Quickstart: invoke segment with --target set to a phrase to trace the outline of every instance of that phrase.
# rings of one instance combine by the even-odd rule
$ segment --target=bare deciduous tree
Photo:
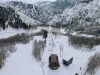
[[[92,55],[90,59],[89,60],[89,64],[88,62],[86,73],[89,73],[90,75],[94,75],[97,69],[100,68],[100,53],[96,53],[93,57]]]
[[[33,52],[32,53],[34,57],[35,57],[37,61],[41,61],[41,58],[44,51],[45,43],[44,41],[39,41],[35,40],[33,44]]]

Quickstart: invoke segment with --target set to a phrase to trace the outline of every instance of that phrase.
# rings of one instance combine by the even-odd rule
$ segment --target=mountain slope
[[[67,0],[58,0],[53,2],[45,1],[38,2],[32,5],[33,4],[22,3],[24,2],[19,2],[11,1],[6,3],[6,4],[22,13],[28,16],[29,17],[30,17],[39,21],[45,24],[53,25],[54,27],[54,25],[59,27],[59,26],[63,25],[64,27],[71,28],[77,30],[89,30],[85,28],[90,27],[94,25],[100,24],[100,8],[99,10],[100,6],[100,1],[98,0],[69,0],[71,1]]]
[[[33,4],[22,3],[24,2],[19,2],[11,1],[6,3],[7,5],[12,7],[22,13],[23,13],[28,16],[32,18],[42,22],[42,23],[46,23],[51,20],[54,16],[54,15],[61,14],[66,7],[71,7],[75,4],[74,3],[70,4],[72,3],[68,2],[68,0],[62,1],[58,1],[60,0],[54,2],[42,1],[44,2],[40,1],[42,2],[36,2],[38,3],[31,5]]]
[[[68,16],[66,20],[67,20],[67,24],[69,21],[72,26],[73,26],[73,25],[77,27],[79,30],[80,27],[83,28],[81,27],[85,28],[90,27],[94,25],[99,25],[100,23],[100,1],[99,0],[95,0],[93,1],[88,4],[80,4],[74,7],[70,10],[69,10],[67,14]]]
[[[70,8],[66,8],[63,12],[63,13],[57,16],[54,16],[52,20],[48,22],[48,24],[55,25],[59,23],[62,25],[66,25],[66,27],[71,28],[73,28],[77,30],[86,29],[88,27],[95,26],[100,24],[100,1],[98,0],[96,0],[92,1],[92,0],[88,3],[86,3],[82,2],[78,4],[77,4],[73,7],[69,9]]]
[[[18,13],[20,15],[20,19],[22,19],[22,21],[29,25],[41,25],[42,23],[36,20],[29,17],[24,14],[21,13],[17,11],[17,15]]]
[[[30,18],[26,16],[25,15],[23,19],[22,16],[23,18],[23,14],[20,14],[16,11],[10,7],[5,6],[7,5],[0,4],[0,27],[4,29],[6,29],[4,28],[9,26],[15,28],[22,28],[24,25],[24,27],[30,25],[35,25],[42,24],[40,22]],[[25,19],[25,20],[24,21],[24,19]],[[29,22],[29,20],[30,20],[30,21]]]

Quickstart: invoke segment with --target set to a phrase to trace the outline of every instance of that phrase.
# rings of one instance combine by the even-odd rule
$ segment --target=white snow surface
[[[48,35],[48,37],[46,41],[46,46],[44,50],[44,53],[42,57],[42,61],[40,62],[36,62],[35,58],[32,55],[32,44],[34,41],[35,40],[43,40],[42,37],[43,36],[35,36],[33,41],[29,42],[31,43],[25,44],[26,45],[20,44],[16,45],[17,49],[18,50],[14,53],[13,53],[8,57],[6,63],[5,61],[5,66],[1,69],[0,70],[0,75],[44,75],[43,72],[44,69],[44,71],[45,75],[75,75],[75,73],[78,73],[80,75],[84,75],[84,71],[85,72],[88,61],[89,58],[97,52],[100,52],[100,46],[95,47],[96,50],[94,51],[88,52],[90,51],[85,51],[74,49],[73,47],[69,46],[68,42],[68,38],[67,36],[59,35],[56,36],[50,33]],[[59,61],[60,65],[59,69],[55,70],[51,70],[48,66],[48,59],[51,54],[57,54],[59,58]],[[62,63],[62,59],[69,60],[72,56],[74,59],[72,64],[68,67],[64,66]],[[49,30],[48,28],[49,32],[51,32],[50,30],[52,30],[51,27]],[[100,73],[99,71],[97,74],[94,75],[99,75]],[[60,50],[60,48],[61,47],[64,49]],[[82,67],[81,71],[80,68],[80,67]],[[60,52],[61,50],[61,54]],[[42,68],[41,67],[42,64]],[[43,70],[41,69],[43,68]]]
[[[34,75],[32,74],[38,75],[40,73],[41,75],[42,72],[40,66],[39,66],[37,62],[36,64],[36,62],[32,56],[31,53],[32,55],[32,48],[31,44],[33,43],[28,43],[30,44],[24,45],[20,44],[15,47],[17,47],[17,51],[11,55],[8,59],[8,61],[4,64],[6,64],[0,71],[0,75]]]
[[[5,30],[1,30],[0,33],[0,39],[5,38],[9,38],[7,37],[13,36],[20,33],[25,33],[27,31],[23,30],[17,30],[10,28],[9,28]]]

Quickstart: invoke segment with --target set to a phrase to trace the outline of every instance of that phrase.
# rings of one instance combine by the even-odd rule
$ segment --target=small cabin
[[[49,58],[49,68],[50,68],[54,70],[58,69],[60,67],[58,57],[56,54],[51,54]]]

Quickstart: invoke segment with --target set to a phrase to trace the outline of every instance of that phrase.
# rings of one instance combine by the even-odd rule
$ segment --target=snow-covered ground
[[[16,45],[17,49],[18,50],[14,53],[13,53],[8,57],[4,67],[1,69],[0,70],[0,75],[44,75],[43,73],[43,69],[45,74],[46,75],[75,75],[75,73],[78,73],[80,75],[84,75],[84,71],[85,72],[88,61],[89,58],[97,52],[99,52],[99,50],[100,46],[97,46],[95,51],[90,51],[92,52],[87,51],[77,50],[70,46],[69,47],[68,41],[68,37],[66,36],[60,35],[56,36],[50,33],[48,35],[48,37],[46,43],[46,45],[43,56],[42,57],[42,61],[40,62],[36,62],[35,58],[32,55],[32,44],[34,40],[29,43],[30,44],[24,44],[26,45],[20,44]],[[60,66],[60,68],[56,70],[51,70],[48,66],[48,59],[50,55],[51,54],[57,54],[59,58]],[[73,58],[74,59],[72,64],[68,67],[64,66],[62,63],[62,59],[69,60],[72,56]],[[43,36],[35,36],[34,39],[39,40],[43,40],[42,37]],[[49,32],[51,32],[52,28],[47,30],[49,30]],[[96,75],[99,75],[100,73],[99,71]],[[80,71],[80,67],[82,68]],[[38,30],[41,29],[40,27]],[[10,34],[9,36],[11,36]]]
[[[48,29],[47,27],[43,28],[44,27],[39,27],[36,29],[27,30],[19,29],[21,30],[9,28],[5,30],[0,30],[0,39],[5,38],[7,38],[13,36],[17,34],[24,33],[36,33],[41,31],[41,29],[49,30]]]
[[[15,30],[11,28],[9,28],[5,30],[1,30],[0,33],[0,39],[3,38],[7,38],[11,36],[13,36],[17,34],[27,32],[23,30]]]
[[[20,44],[15,47],[17,47],[17,51],[10,56],[7,60],[7,62],[6,62],[4,67],[0,70],[0,75],[31,75],[36,74],[37,75],[42,73],[40,66],[39,66],[37,62],[36,64],[36,62],[32,56],[32,43],[30,42],[29,44],[25,45]]]
[[[87,65],[88,61],[88,59],[91,57],[89,56],[95,55],[93,54],[99,51],[99,49],[97,49],[97,50],[92,52],[88,52],[80,50],[77,50],[72,47],[69,46],[68,41],[68,37],[64,36],[60,35],[62,36],[57,36],[56,39],[54,35],[50,34],[48,39],[47,40],[47,46],[44,53],[42,62],[46,62],[45,66],[46,65],[44,68],[45,72],[46,75],[75,75],[75,73],[78,73],[79,75],[83,75]],[[49,55],[53,53],[53,54],[57,54],[59,56],[60,68],[59,69],[55,71],[51,70],[47,67],[48,65],[47,61],[48,62]],[[68,67],[65,67],[62,63],[62,59],[64,59],[69,60],[72,56],[74,59],[73,63]],[[60,46],[64,47],[63,48],[60,55]],[[80,71],[80,66],[82,68]],[[52,39],[53,37],[53,41],[52,43]],[[51,45],[52,45],[54,46],[50,46]],[[51,38],[51,42],[50,40]],[[53,44],[54,42],[54,45]]]

